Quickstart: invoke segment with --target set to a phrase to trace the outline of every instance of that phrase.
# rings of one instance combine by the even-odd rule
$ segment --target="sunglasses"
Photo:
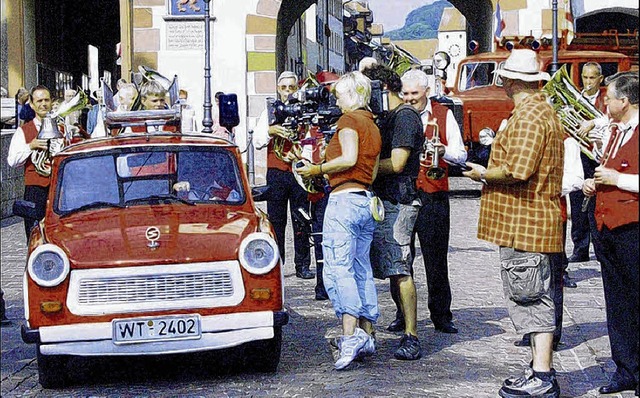
[[[285,89],[293,90],[297,90],[298,88],[298,86],[296,85],[280,85],[279,88],[281,90],[287,90]]]

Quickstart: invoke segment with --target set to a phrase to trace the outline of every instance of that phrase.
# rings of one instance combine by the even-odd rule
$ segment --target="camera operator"
[[[418,360],[421,356],[421,350],[417,334],[417,300],[412,268],[413,256],[410,248],[412,233],[420,208],[420,201],[416,187],[416,181],[420,167],[420,157],[425,139],[419,113],[411,105],[406,105],[400,95],[403,86],[400,77],[391,69],[383,65],[375,65],[365,70],[364,74],[373,80],[380,80],[388,92],[389,111],[378,123],[382,138],[379,173],[373,184],[373,191],[382,199],[385,211],[385,218],[376,226],[371,251],[371,259],[374,276],[381,279],[389,278],[392,298],[401,312],[405,321],[404,334],[394,355],[398,360]]]
[[[276,234],[280,255],[284,263],[285,257],[285,232],[287,224],[287,204],[292,214],[300,207],[308,210],[309,206],[307,198],[307,193],[296,181],[291,170],[291,164],[286,157],[282,160],[277,157],[274,151],[274,137],[280,137],[288,140],[288,129],[280,124],[274,124],[269,126],[267,109],[264,110],[254,130],[254,144],[256,149],[261,149],[267,145],[267,184],[269,188],[269,193],[267,201],[267,212]],[[294,230],[294,244],[296,277],[304,279],[314,279],[314,273],[310,271],[310,248],[304,232],[299,228],[299,224],[292,222]],[[298,90],[298,79],[294,72],[283,71],[277,79],[277,92],[280,100],[286,103],[290,95]]]

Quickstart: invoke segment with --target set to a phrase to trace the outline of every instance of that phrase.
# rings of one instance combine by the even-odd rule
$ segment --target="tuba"
[[[566,133],[577,141],[580,146],[581,151],[588,157],[593,160],[597,160],[601,158],[601,149],[594,145],[588,138],[579,136],[577,132],[581,125],[584,121],[593,120],[605,116],[581,94],[580,90],[575,87],[568,74],[566,69],[566,65],[563,65],[544,86],[543,91],[547,94],[551,104],[558,115]],[[591,134],[597,136],[601,136],[605,133],[597,131]]]
[[[427,126],[433,126],[433,137],[424,141],[423,152],[420,156],[420,160],[424,167],[426,167],[426,173],[427,177],[434,180],[438,180],[444,177],[446,173],[445,169],[439,166],[440,160],[440,154],[435,144],[439,144],[440,143],[438,126],[435,119],[428,121]],[[425,163],[430,157],[431,160],[430,164]]]

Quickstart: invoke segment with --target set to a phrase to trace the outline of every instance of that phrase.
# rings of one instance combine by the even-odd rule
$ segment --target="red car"
[[[195,352],[244,345],[244,367],[258,371],[275,371],[280,360],[281,327],[289,321],[283,302],[283,275],[274,233],[265,213],[256,208],[238,147],[228,141],[202,134],[190,135],[156,132],[93,139],[68,146],[54,156],[51,186],[46,212],[40,223],[31,231],[24,281],[24,303],[26,323],[22,330],[23,341],[37,344],[39,378],[43,387],[61,387],[67,382],[66,362],[70,356],[137,356]],[[17,213],[24,216],[31,210],[27,201],[16,205]]]

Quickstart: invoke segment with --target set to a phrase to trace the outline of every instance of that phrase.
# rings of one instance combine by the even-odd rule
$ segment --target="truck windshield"
[[[494,76],[492,72],[496,69],[496,62],[470,62],[462,65],[460,76],[460,79],[458,83],[458,91],[466,91],[474,88],[492,85]]]
[[[218,148],[182,148],[174,150],[156,150],[123,152],[84,156],[67,160],[61,165],[60,174],[56,195],[56,212],[63,215],[92,208],[103,207],[121,207],[144,204],[177,203],[195,204],[202,203],[215,203],[238,204],[244,202],[244,190],[235,158],[229,151]]]

